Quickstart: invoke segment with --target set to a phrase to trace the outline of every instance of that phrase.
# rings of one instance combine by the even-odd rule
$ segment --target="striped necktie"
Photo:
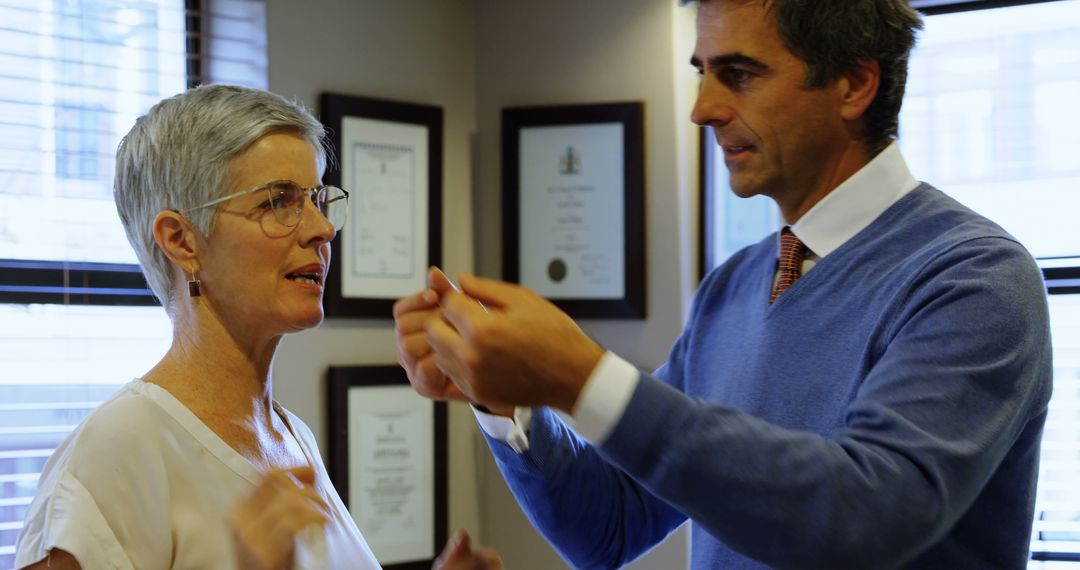
[[[770,304],[774,303],[780,294],[787,290],[799,279],[806,249],[805,245],[792,233],[789,227],[784,227],[780,235],[780,249],[778,261],[778,278],[775,283],[770,298]]]

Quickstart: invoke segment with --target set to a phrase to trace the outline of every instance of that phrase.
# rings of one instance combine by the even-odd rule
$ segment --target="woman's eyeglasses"
[[[268,199],[260,205],[261,208],[271,210],[279,223],[287,227],[295,227],[301,220],[305,200],[310,200],[327,220],[331,223],[336,231],[341,230],[347,220],[348,212],[348,192],[335,186],[323,185],[309,188],[305,188],[290,180],[278,180],[225,196],[184,211],[184,213],[218,204],[243,195],[265,191]]]

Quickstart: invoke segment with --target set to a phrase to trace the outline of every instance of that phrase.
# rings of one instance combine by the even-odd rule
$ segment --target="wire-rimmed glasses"
[[[291,228],[299,224],[303,212],[305,200],[310,200],[337,231],[341,230],[347,220],[348,212],[348,192],[336,186],[323,185],[306,188],[290,180],[276,180],[252,188],[227,195],[184,211],[184,213],[218,204],[239,196],[263,191],[267,192],[267,200],[261,204],[259,208],[272,210],[275,218],[280,224]]]

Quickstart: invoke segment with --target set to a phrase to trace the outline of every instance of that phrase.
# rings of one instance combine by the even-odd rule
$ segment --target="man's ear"
[[[874,100],[879,88],[881,75],[879,62],[875,60],[863,60],[853,70],[842,75],[839,81],[841,100],[841,114],[844,119],[850,121],[856,121],[862,118],[868,108]]]
[[[153,233],[156,244],[174,264],[181,268],[185,273],[189,273],[193,270],[198,270],[197,254],[198,250],[198,236],[197,232],[187,219],[181,214],[173,210],[163,210],[156,215],[153,224]]]

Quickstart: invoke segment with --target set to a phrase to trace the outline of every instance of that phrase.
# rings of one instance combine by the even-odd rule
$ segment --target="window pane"
[[[915,176],[934,185],[1005,227],[1038,257],[1080,256],[1080,242],[1074,238],[1074,214],[1080,207],[1080,113],[1080,15],[1080,0],[1068,0],[1022,6],[929,16],[912,58],[907,93],[901,117],[900,144]]]
[[[0,6],[0,63],[5,71],[0,77],[0,122],[6,133],[0,149],[0,258],[135,263],[112,203],[112,182],[115,151],[122,136],[154,102],[185,89],[185,37],[183,1],[119,2],[112,0],[55,0]]]

